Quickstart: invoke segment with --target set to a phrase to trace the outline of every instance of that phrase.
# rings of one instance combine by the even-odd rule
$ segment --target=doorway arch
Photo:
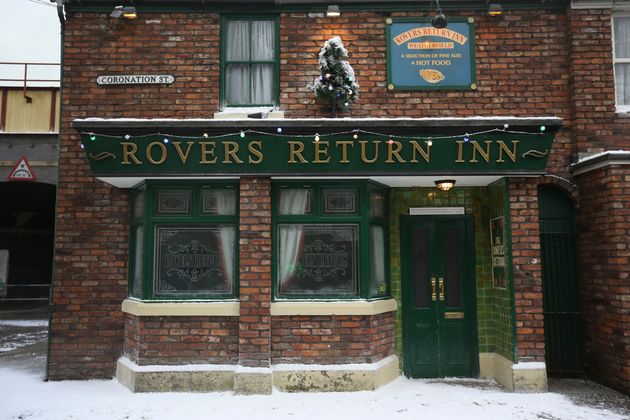
[[[579,304],[579,289],[576,265],[576,243],[575,214],[572,200],[560,189],[546,185],[539,185],[538,193],[543,292],[547,371],[550,376],[582,376],[584,372],[584,355]]]
[[[0,196],[3,204],[0,208],[0,250],[9,250],[9,272],[5,300],[48,300],[53,266],[55,205],[56,185],[43,183],[15,181],[0,183]]]

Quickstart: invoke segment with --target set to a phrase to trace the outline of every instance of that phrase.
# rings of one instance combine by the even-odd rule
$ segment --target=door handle
[[[434,276],[433,278],[431,278],[432,293],[431,296],[432,301],[436,301],[437,300],[436,291],[436,280]]]
[[[444,293],[444,278],[440,277],[439,280],[439,299],[440,301],[444,301],[445,298]]]

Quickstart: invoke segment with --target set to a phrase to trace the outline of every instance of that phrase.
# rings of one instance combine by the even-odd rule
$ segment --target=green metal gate
[[[584,371],[583,343],[579,307],[579,297],[576,267],[576,241],[574,215],[572,201],[560,191],[552,187],[540,186],[538,192],[540,219],[540,231],[543,278],[544,307],[547,371],[550,376],[581,376]]]

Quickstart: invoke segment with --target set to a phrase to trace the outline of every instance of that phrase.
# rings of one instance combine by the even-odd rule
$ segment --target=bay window
[[[130,282],[130,295],[137,298],[150,300],[231,298],[236,296],[237,270],[237,247],[238,223],[237,196],[238,186],[228,183],[173,183],[149,181],[134,191],[133,195]]]
[[[378,298],[389,294],[386,258],[387,252],[387,191],[379,185],[365,181],[343,184],[332,182],[305,183],[301,181],[274,183],[274,269],[275,295],[276,299],[307,298]]]

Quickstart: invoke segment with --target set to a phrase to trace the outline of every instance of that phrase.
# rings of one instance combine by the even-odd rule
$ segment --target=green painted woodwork
[[[210,137],[152,135],[130,136],[104,135],[82,132],[82,143],[95,176],[135,176],[250,175],[371,175],[440,174],[531,174],[544,173],[553,135],[539,133],[526,134],[503,132],[493,132],[471,136],[469,141],[465,141],[463,136],[427,138],[397,136],[391,142],[387,136],[362,134],[353,140],[352,133],[320,135],[320,142],[313,136],[285,136],[269,134],[248,133]]]
[[[576,240],[573,204],[569,198],[559,190],[550,186],[539,186],[538,195],[540,222],[541,256],[545,327],[547,371],[550,375],[567,376],[581,376],[584,371],[584,347],[581,329],[581,319],[579,303],[578,281],[576,267]]]
[[[186,181],[147,181],[134,189],[132,195],[129,273],[129,296],[145,300],[216,299],[236,298],[238,293],[238,184],[231,182]],[[218,294],[208,293],[175,293],[171,296],[164,293],[160,296],[156,296],[156,289],[157,251],[155,245],[155,232],[158,227],[207,228],[218,225],[233,226],[235,231],[233,276],[231,292]],[[234,214],[230,215],[204,214],[202,210],[201,192],[209,189],[226,190],[236,190],[236,205]],[[161,214],[157,211],[156,198],[158,191],[178,190],[185,190],[190,191],[190,199],[189,208],[185,213],[175,214]],[[142,269],[136,270],[137,263],[142,263]],[[142,240],[138,239],[138,233],[142,233]],[[143,253],[140,257],[136,256],[139,252]]]
[[[474,225],[474,243],[476,290],[477,326],[479,352],[495,352],[510,360],[515,361],[515,332],[511,270],[508,266],[508,289],[492,289],[489,218],[505,215],[508,198],[504,181],[502,180],[487,187],[475,187],[461,188],[457,187],[445,193],[434,188],[396,188],[390,190],[390,260],[392,297],[401,302],[401,279],[400,216],[408,214],[410,207],[464,207],[466,215],[473,215]],[[401,361],[404,361],[402,330],[402,311],[397,311],[396,319],[395,347]],[[508,246],[506,253],[509,265],[511,260],[511,251]]]
[[[402,306],[403,319],[404,365],[405,375],[411,377],[478,376],[478,354],[476,342],[475,287],[472,270],[474,257],[472,250],[472,216],[401,216]],[[461,319],[448,317],[454,315],[462,315]]]
[[[319,299],[355,299],[359,297],[367,299],[378,299],[390,297],[389,272],[385,269],[385,289],[380,289],[375,292],[370,290],[372,274],[370,250],[370,226],[382,226],[386,232],[384,238],[388,238],[388,189],[377,183],[363,180],[355,181],[336,181],[285,180],[272,182],[272,202],[273,222],[272,241],[273,245],[272,258],[272,272],[274,299],[279,300],[312,298]],[[287,293],[279,295],[278,278],[279,239],[278,226],[283,224],[334,225],[357,225],[359,241],[358,248],[358,292],[353,295],[318,294],[310,295],[294,295]],[[279,207],[279,196],[281,191],[287,189],[308,189],[312,191],[310,211],[306,214],[280,214]],[[323,198],[326,191],[335,189],[356,190],[358,193],[356,211],[347,214],[339,213],[325,213]],[[384,205],[382,215],[375,215],[370,213],[370,193],[379,193],[383,198]],[[385,268],[389,263],[389,245],[385,243]]]
[[[225,14],[221,16],[221,33],[220,64],[220,103],[222,109],[227,106],[245,107],[268,106],[275,106],[279,103],[280,65],[280,30],[279,17],[277,14],[271,15],[241,15]],[[226,49],[227,39],[226,34],[227,22],[231,20],[237,20],[258,21],[263,20],[270,21],[274,21],[275,26],[274,51],[274,61],[259,61],[251,60],[240,62],[230,61],[231,64],[255,64],[274,63],[274,75],[273,98],[274,102],[269,104],[256,104],[252,103],[240,104],[226,104],[226,70],[227,58]],[[253,72],[250,66],[250,73],[249,82],[251,86],[253,76]],[[250,50],[252,44],[250,39]]]

